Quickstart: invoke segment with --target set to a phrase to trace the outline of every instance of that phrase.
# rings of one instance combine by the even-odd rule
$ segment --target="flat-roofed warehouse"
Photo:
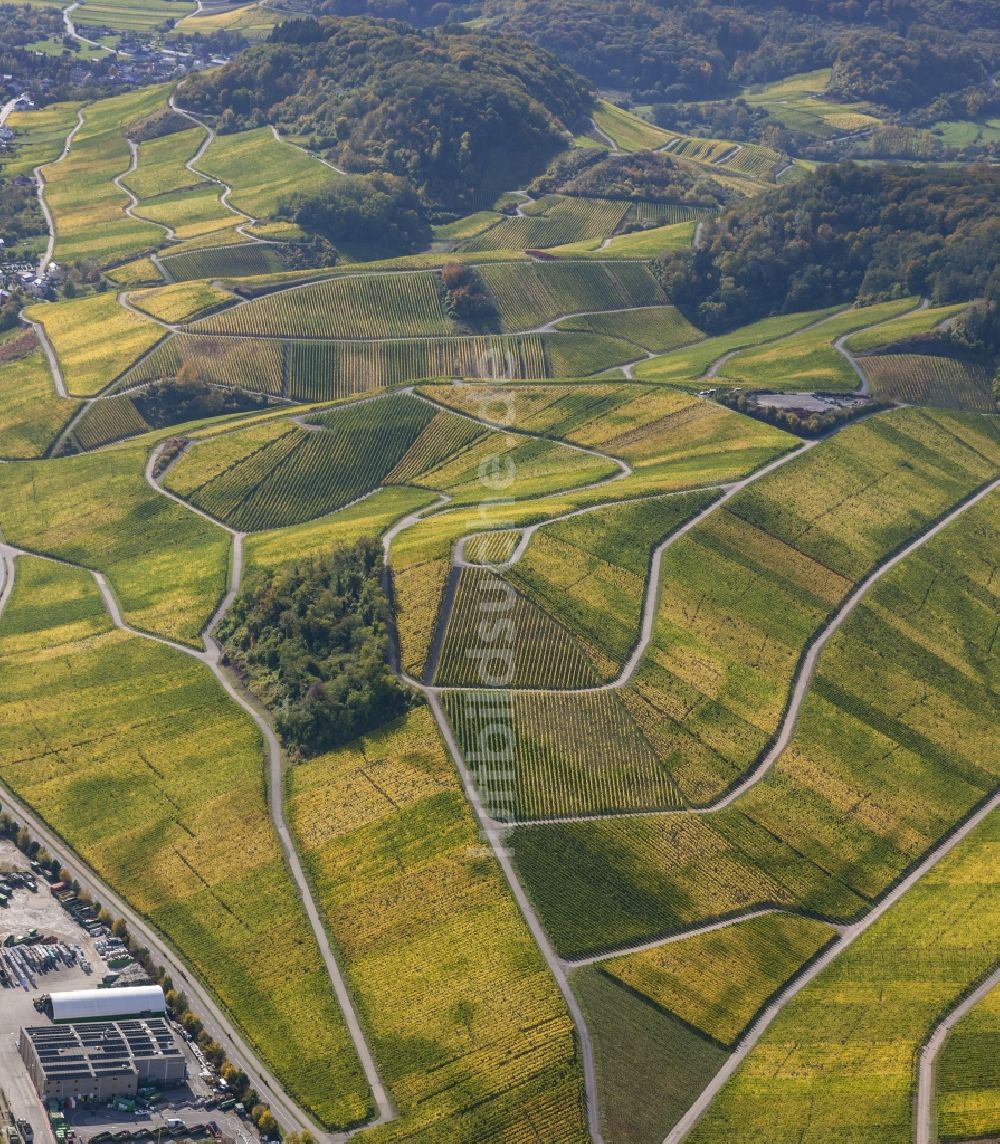
[[[90,1020],[111,1021],[116,1019],[149,1016],[163,1016],[166,1011],[165,997],[161,986],[136,986],[114,989],[85,989],[51,994],[51,1014],[54,1022],[77,1022]]]
[[[22,1029],[20,1052],[37,1091],[42,1098],[85,1097],[99,1099],[135,1094],[140,1084],[153,1083],[166,1087],[183,1082],[186,1076],[186,1061],[172,1032],[162,1016],[134,1020],[38,1026]]]

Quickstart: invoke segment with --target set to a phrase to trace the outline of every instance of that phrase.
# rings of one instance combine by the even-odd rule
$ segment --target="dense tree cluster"
[[[176,379],[169,379],[153,384],[147,389],[133,395],[133,401],[146,421],[154,428],[158,428],[217,415],[260,409],[268,404],[266,397],[241,390],[212,386],[198,379],[194,368],[186,363],[181,366]]]
[[[846,303],[924,294],[941,303],[980,298],[989,285],[992,268],[1000,264],[1000,171],[990,167],[932,169],[908,167],[867,168],[847,163],[820,169],[808,179],[735,206],[705,226],[699,251],[665,253],[658,265],[663,282],[675,303],[701,327],[719,332],[768,315]]]
[[[219,630],[226,658],[244,677],[253,692],[275,712],[276,726],[286,745],[304,755],[316,754],[347,742],[402,714],[414,697],[400,685],[388,666],[387,603],[382,586],[382,547],[373,539],[361,539],[352,547],[337,547],[329,557],[307,559],[265,575],[241,591]]]
[[[279,207],[278,215],[290,218],[303,228],[333,244],[375,244],[392,252],[406,253],[425,247],[431,235],[424,205],[410,184],[398,176],[376,173],[369,176],[352,176],[339,181],[321,193],[295,196]]]
[[[539,47],[524,41],[443,30],[421,31],[401,23],[354,18],[288,21],[275,29],[269,41],[247,51],[221,69],[190,77],[184,86],[184,100],[193,110],[218,117],[221,130],[236,130],[273,122],[308,138],[346,170],[359,174],[381,172],[405,180],[426,203],[457,209],[471,206],[482,191],[516,185],[528,173],[536,173],[565,142],[565,131],[591,109],[593,96],[588,84]]]
[[[442,268],[442,281],[445,292],[445,310],[454,320],[480,327],[499,321],[496,303],[487,285],[475,268],[469,264],[449,263]]]
[[[36,189],[33,184],[17,185],[3,178],[0,166],[0,239],[2,243],[0,253],[13,260],[20,261],[24,252],[18,249],[33,237],[47,233],[47,227],[39,205]],[[33,260],[29,254],[24,260]]]
[[[667,154],[652,152],[611,154],[601,149],[588,148],[565,153],[557,157],[544,175],[534,180],[529,189],[536,194],[558,193],[573,195],[718,207],[728,199],[728,193],[722,185],[707,175],[679,165]]]

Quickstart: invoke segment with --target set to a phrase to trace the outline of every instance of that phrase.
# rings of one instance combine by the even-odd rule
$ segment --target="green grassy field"
[[[800,313],[762,320],[725,335],[709,338],[699,343],[641,363],[635,369],[635,376],[641,379],[662,380],[682,385],[687,380],[696,381],[699,387],[710,383],[703,379],[708,368],[726,355],[748,347],[757,347],[791,335],[814,323],[822,321],[839,312],[837,308],[827,310]]]
[[[169,636],[200,646],[199,633],[224,593],[228,562],[229,538],[220,530],[151,490],[143,477],[148,445],[137,443],[101,453],[52,462],[28,462],[0,466],[0,498],[4,536],[12,544],[105,572],[128,622],[141,629]]]
[[[943,324],[949,322],[968,308],[965,303],[953,305],[919,309],[876,327],[858,332],[845,341],[846,348],[854,353],[864,353],[884,348],[931,333]]]
[[[697,224],[693,221],[682,221],[648,229],[614,236],[607,244],[601,239],[589,239],[550,248],[550,253],[558,257],[578,259],[590,257],[602,259],[634,258],[640,260],[651,260],[666,251],[689,249],[693,242]]]
[[[723,1064],[727,1053],[633,993],[595,967],[573,971],[570,981],[585,1015],[594,1046],[602,1130],[605,1139],[616,1144],[644,1144],[664,1137]]]
[[[723,366],[720,372],[720,377],[751,386],[778,389],[801,389],[831,391],[851,391],[858,388],[858,379],[849,361],[833,347],[834,341],[845,334],[890,320],[914,309],[917,299],[904,299],[863,308],[849,310],[836,315],[808,330],[738,353]]]
[[[0,623],[0,754],[2,778],[179,950],[287,1087],[328,1125],[343,1125],[365,1115],[371,1106],[365,1081],[306,918],[284,865],[278,840],[267,814],[262,777],[262,746],[257,728],[227,697],[206,666],[161,645],[113,628],[91,576],[79,570],[21,557],[13,596]],[[108,801],[115,803],[115,830],[108,831]]]
[[[479,832],[426,707],[364,740],[289,771],[289,810],[293,829],[384,1077],[400,1114],[398,1120],[366,1134],[376,1141],[531,1139],[581,1143],[587,1139],[582,1104],[580,1068],[570,1017],[489,850],[481,845]]]
[[[36,303],[26,308],[26,317],[41,324],[56,354],[67,390],[77,396],[92,396],[109,385],[163,337],[165,332],[162,327],[123,308],[113,293],[103,293],[56,303]]]
[[[125,215],[128,197],[114,185],[111,179],[127,171],[131,160],[123,130],[130,124],[143,118],[162,105],[166,94],[163,86],[154,86],[90,104],[83,110],[84,124],[74,137],[72,148],[67,157],[44,168],[46,200],[54,217],[56,234],[55,259],[60,262],[91,258],[103,263],[125,259],[160,243],[165,235],[161,227]]]
[[[336,182],[339,177],[333,170],[299,148],[275,138],[268,126],[216,138],[199,161],[199,170],[234,187],[229,199],[236,208],[256,218],[263,218],[271,215],[282,200],[294,194],[306,194],[320,191]]]
[[[995,787],[1000,768],[994,727],[998,711],[990,661],[997,607],[995,496],[979,505],[887,575],[826,647],[791,741],[771,772],[729,807],[712,815],[633,819],[518,830],[511,839],[518,866],[558,948],[566,954],[610,948],[772,903],[836,919],[856,917]]]
[[[742,96],[750,107],[764,109],[770,117],[790,130],[807,133],[823,139],[876,126],[881,122],[872,115],[870,105],[859,101],[854,103],[828,100],[819,97],[831,85],[832,73],[828,67],[816,71],[794,75],[759,88],[751,88],[744,91]]]
[[[591,314],[583,317],[566,319],[558,324],[557,330],[573,330],[622,339],[632,343],[640,349],[658,353],[665,353],[680,346],[699,341],[705,336],[686,320],[675,307],[666,306],[640,309],[624,313]]]
[[[78,402],[59,398],[55,393],[48,363],[41,349],[34,350],[17,359],[0,364],[0,457],[10,460],[34,459],[42,456],[78,407]]]

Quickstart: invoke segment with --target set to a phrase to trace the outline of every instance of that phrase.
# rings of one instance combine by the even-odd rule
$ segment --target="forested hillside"
[[[666,253],[660,263],[664,285],[675,304],[705,328],[722,331],[769,314],[895,297],[925,295],[942,304],[982,296],[1000,256],[1000,172],[995,168],[871,168],[845,164],[822,168],[806,180],[740,204],[705,225],[700,249]]]
[[[996,67],[1000,37],[1000,12],[987,0],[881,0],[869,4],[815,0],[609,0],[463,0],[457,3],[423,0],[283,0],[282,6],[335,15],[366,13],[433,25],[484,15],[508,32],[526,36],[549,49],[596,84],[647,99],[686,100],[730,95],[740,84],[772,80],[794,72],[834,66],[833,93],[846,98],[866,98],[901,111],[930,104],[940,96],[977,90]]]
[[[400,23],[326,19],[290,21],[275,29],[268,42],[251,49],[220,70],[193,77],[183,86],[186,107],[217,118],[222,132],[274,124],[296,136],[307,136],[346,171],[359,174],[380,172],[403,179],[428,202],[454,207],[470,205],[485,188],[515,187],[520,176],[537,173],[566,141],[566,132],[589,111],[593,98],[587,83],[534,44],[471,34],[416,30]]]

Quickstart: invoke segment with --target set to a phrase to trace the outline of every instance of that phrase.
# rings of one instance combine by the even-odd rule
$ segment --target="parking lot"
[[[48,882],[39,875],[35,892],[17,887],[6,908],[0,908],[0,956],[7,985],[0,985],[0,1086],[16,1118],[26,1120],[34,1130],[34,1144],[53,1144],[49,1119],[19,1054],[20,1031],[27,1026],[48,1024],[49,1018],[35,1009],[35,1000],[48,993],[96,987],[110,968],[99,948],[104,941],[87,933],[53,896]],[[80,1103],[64,1112],[67,1125],[77,1139],[88,1144],[92,1139],[149,1142],[199,1136],[210,1139],[209,1124],[222,1139],[241,1144],[257,1144],[253,1126],[231,1112],[208,1106],[225,1096],[214,1090],[215,1077],[202,1075],[207,1071],[199,1050],[174,1029],[187,1061],[188,1084],[164,1093],[153,1108],[132,1113]],[[73,964],[67,965],[64,959],[44,952],[57,946],[36,945],[3,946],[5,939],[27,935],[34,931],[42,938],[55,938],[61,947],[74,952]],[[12,844],[0,841],[0,877],[7,871],[30,871],[30,863]],[[167,1118],[182,1120],[187,1131],[167,1131]]]

